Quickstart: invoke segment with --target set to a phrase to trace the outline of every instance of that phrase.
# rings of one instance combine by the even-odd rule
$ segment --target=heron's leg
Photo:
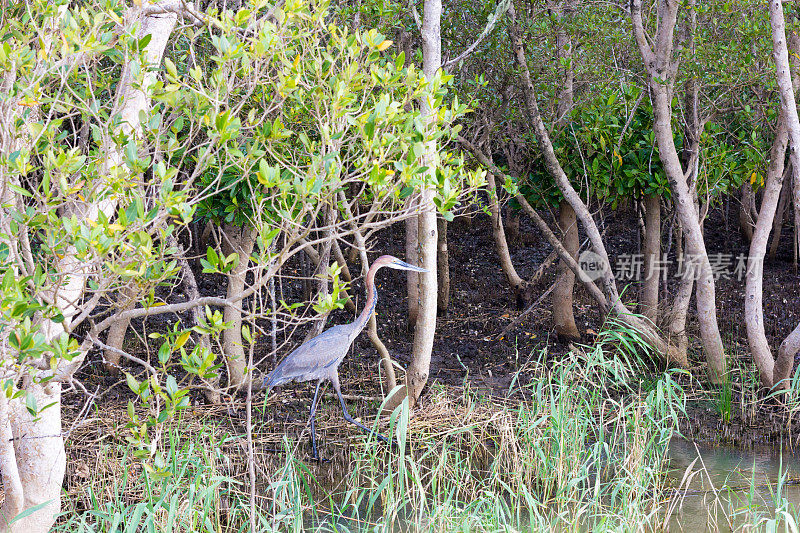
[[[330,378],[333,387],[340,401],[343,412],[343,415],[346,421],[355,425],[370,434],[374,434],[380,441],[388,444],[388,440],[382,435],[363,425],[351,417],[346,407],[345,401],[342,395],[338,378],[338,373],[334,373]]]
[[[315,416],[319,394],[321,383],[322,385],[322,380],[319,380],[316,386],[314,397],[311,405],[310,414],[311,440],[312,440],[312,457],[317,460],[319,459],[317,448],[316,438],[315,431]]]

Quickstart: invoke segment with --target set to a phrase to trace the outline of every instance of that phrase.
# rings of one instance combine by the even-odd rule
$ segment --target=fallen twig
[[[508,331],[512,329],[522,322],[522,320],[540,304],[555,288],[559,281],[558,279],[552,283],[550,287],[532,304],[527,308],[502,331],[497,337],[496,341],[502,340]]]

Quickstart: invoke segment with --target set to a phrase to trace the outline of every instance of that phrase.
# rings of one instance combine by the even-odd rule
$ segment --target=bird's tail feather
[[[263,388],[268,390],[272,388],[284,384],[292,379],[284,376],[279,372],[279,368],[277,368],[267,376],[264,380],[263,384]]]

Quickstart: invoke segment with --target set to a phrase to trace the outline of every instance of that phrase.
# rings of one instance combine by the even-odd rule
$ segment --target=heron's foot
[[[327,458],[322,458],[318,455],[319,454],[315,455],[312,454],[311,459],[312,461],[317,463],[319,464],[323,464],[331,462],[331,459]]]
[[[312,450],[311,457],[312,461],[319,463],[329,462],[329,460],[325,460],[321,459],[318,450],[316,440],[313,433],[312,434],[310,440]]]

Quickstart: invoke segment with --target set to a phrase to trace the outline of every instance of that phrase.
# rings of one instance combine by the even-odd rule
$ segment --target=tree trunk
[[[130,319],[124,319],[116,322],[109,328],[106,339],[106,344],[113,349],[104,349],[104,368],[111,374],[115,376],[120,374],[121,368],[121,356],[118,350],[122,350],[127,331],[130,324]],[[135,293],[127,286],[119,290],[117,297],[118,313],[132,308],[134,304]]]
[[[420,213],[418,219],[419,265],[429,270],[419,274],[420,300],[414,336],[412,360],[408,368],[406,378],[406,390],[412,406],[416,403],[429,377],[430,363],[436,326],[437,296],[437,280],[438,274],[436,262],[437,242],[436,208],[433,202],[434,191],[426,186],[420,197]],[[441,66],[441,34],[440,25],[442,10],[441,0],[425,0],[422,29],[423,73],[428,80],[432,80]],[[429,139],[425,144],[423,164],[428,167],[428,173],[435,173],[438,159],[437,142]],[[424,96],[420,99],[421,119],[426,126],[430,125],[435,119],[436,110],[430,107],[428,98]],[[431,175],[431,181],[435,181],[435,176]]]
[[[787,180],[782,180],[783,185],[781,191],[775,215],[773,218],[772,229],[772,240],[769,252],[769,259],[774,260],[777,254],[779,247],[782,230],[785,221],[787,210],[787,204],[791,195],[791,179]]]
[[[607,252],[600,233],[588,209],[569,181],[555,154],[549,135],[538,108],[535,91],[527,64],[520,31],[513,5],[507,10],[510,18],[510,34],[515,57],[522,73],[526,113],[544,158],[545,166],[555,181],[561,193],[574,209],[592,244],[601,274],[599,279],[603,282],[604,289],[608,297],[609,303],[623,321],[640,332],[659,354],[669,360],[685,366],[687,361],[676,358],[674,348],[668,345],[655,329],[645,321],[633,315],[627,307],[620,300]]]
[[[688,275],[681,275],[679,281],[679,286],[664,319],[671,342],[684,359],[688,359],[688,335],[686,331],[686,322],[689,308],[694,288],[694,276]],[[685,269],[684,264],[686,257],[684,246],[683,233],[680,221],[675,212],[673,225],[670,229],[670,238],[674,236],[675,246],[675,252],[679,273],[683,273]],[[664,293],[667,294],[667,280],[665,275],[663,287]]]
[[[448,222],[440,217],[437,220],[438,239],[437,248],[437,260],[439,281],[437,303],[437,309],[440,314],[445,314],[449,308],[450,294],[450,283],[449,256],[447,240],[447,234]]]
[[[753,215],[755,202],[754,194],[750,180],[746,178],[741,188],[741,199],[739,209],[739,227],[742,235],[748,243],[752,241],[754,226],[754,219]]]
[[[526,283],[517,272],[513,264],[505,234],[499,201],[499,193],[496,183],[494,172],[489,172],[486,177],[487,181],[487,189],[492,227],[492,233],[496,251],[500,260],[500,265],[507,279],[509,284],[517,297],[524,291]]]
[[[664,170],[671,184],[677,212],[683,228],[686,250],[695,265],[697,289],[696,300],[701,337],[708,365],[710,379],[714,382],[721,381],[726,371],[725,354],[717,322],[714,279],[704,242],[698,213],[674,143],[671,121],[672,117],[672,90],[678,65],[672,58],[673,38],[679,3],[659,0],[657,33],[655,41],[655,52],[651,49],[641,18],[641,0],[632,0],[631,11],[635,38],[644,61],[651,93],[654,119],[653,129],[659,149],[659,156]]]
[[[520,236],[520,224],[521,218],[518,212],[508,207],[505,214],[505,231],[507,235],[507,239],[514,243],[519,242]]]
[[[792,374],[795,358],[800,351],[800,323],[784,340],[779,347],[778,355],[773,372],[774,385],[782,389],[788,389]]]
[[[580,333],[575,322],[573,310],[573,296],[575,276],[565,261],[559,260],[556,284],[552,296],[553,316],[556,334],[560,340],[565,342],[576,341],[580,339]],[[562,200],[559,206],[558,225],[562,233],[562,243],[567,253],[577,260],[580,242],[578,233],[576,213],[567,201]]]
[[[798,179],[793,176],[792,183],[792,208],[794,216],[794,229],[792,246],[793,248],[793,265],[795,275],[798,275],[798,259],[800,255],[800,179]]]
[[[746,275],[745,298],[745,320],[749,347],[760,374],[762,385],[770,389],[774,384],[774,359],[765,332],[763,312],[763,264],[769,236],[783,187],[784,161],[788,135],[784,113],[780,113],[776,136],[770,151],[770,163],[767,172],[761,206],[750,246]]]
[[[420,288],[419,283],[419,273],[411,271],[406,271],[408,316],[406,325],[409,331],[413,331],[416,325],[419,311]],[[420,251],[418,239],[418,216],[412,216],[405,220],[405,261],[411,264],[418,265],[420,260],[419,255]],[[405,58],[405,66],[407,67],[413,63],[413,39],[410,33],[403,28],[399,30],[398,48],[403,50]],[[413,209],[417,201],[416,197],[412,195],[408,200],[408,208]]]
[[[566,31],[564,21],[565,15],[563,1],[551,6],[550,15],[556,29],[556,57],[560,74],[561,87],[559,91],[555,123],[558,128],[563,128],[574,105],[574,71],[572,65],[572,46],[570,34]],[[579,340],[580,333],[575,323],[573,304],[573,297],[575,278],[574,274],[562,259],[559,263],[556,284],[552,297],[553,315],[556,334],[561,339],[566,341]],[[562,242],[566,250],[577,259],[580,244],[575,209],[563,198],[560,203],[558,224],[562,235]]]
[[[656,324],[658,320],[659,290],[661,245],[661,202],[659,196],[646,196],[645,201],[646,213],[644,247],[644,279],[640,296],[641,313],[652,322]]]
[[[572,49],[571,36],[566,30],[564,22],[565,15],[563,1],[551,6],[550,15],[556,28],[556,56],[560,73],[561,87],[559,92],[555,124],[560,129],[564,127],[574,106],[574,71],[572,65]],[[557,336],[561,339],[567,341],[580,340],[580,333],[575,322],[573,306],[573,299],[575,276],[567,264],[561,259],[558,267],[557,280],[552,299],[554,325]],[[563,198],[559,205],[559,216],[558,223],[562,236],[562,242],[566,250],[577,260],[580,244],[575,209]]]
[[[0,530],[15,533],[48,532],[61,508],[61,485],[66,469],[66,459],[61,422],[61,383],[52,383],[45,385],[30,383],[21,399],[8,400],[4,394],[0,394],[0,447],[0,471],[2,471],[5,500],[0,511]],[[26,408],[25,397],[31,395],[40,410],[34,417]],[[9,526],[9,522],[19,514],[38,505],[43,506],[27,517]]]
[[[250,259],[258,233],[255,228],[248,226],[241,227],[226,223],[222,228],[222,251],[226,256],[237,252],[239,259],[237,264],[228,274],[227,298],[231,298],[243,292],[246,285],[246,276],[249,267]],[[242,333],[242,309],[243,301],[239,300],[236,304],[224,308],[223,319],[231,325],[223,333],[223,351],[225,355],[228,371],[228,388],[239,389],[244,385],[247,372],[246,367],[246,355],[243,344]]]
[[[798,260],[800,256],[800,179],[794,179],[793,177],[792,189],[792,208],[794,216],[794,229],[792,246],[793,248],[793,266],[795,275],[798,275]]]
[[[678,290],[672,302],[667,328],[669,333],[671,343],[675,345],[679,354],[684,358],[688,358],[688,335],[686,331],[686,327],[687,317],[695,282],[694,276],[688,275],[684,275],[680,280]],[[685,256],[685,252],[681,255]]]
[[[790,15],[792,19],[792,30],[788,37],[787,43],[792,77],[792,87],[795,94],[800,88],[800,35],[796,30],[798,22],[800,19],[800,12],[795,8]],[[800,171],[792,170],[792,210],[794,214],[793,257],[793,264],[795,276],[798,272],[798,261],[800,254]]]
[[[700,332],[712,381],[719,382],[725,374],[725,356],[716,316],[715,286],[710,263],[707,254],[697,211],[681,167],[672,137],[670,101],[667,91],[662,88],[654,91],[654,129],[659,147],[659,155],[665,172],[670,180],[676,200],[675,204],[683,228],[686,250],[691,261],[696,262],[696,300]],[[658,82],[654,80],[653,84],[659,87]]]
[[[419,282],[419,273],[412,271],[406,271],[408,312],[407,325],[409,330],[413,330],[417,321],[419,310],[420,289]],[[418,239],[418,229],[419,223],[418,216],[416,215],[405,220],[405,238],[406,262],[416,265],[420,262],[419,253],[420,247]],[[411,206],[415,205],[416,201],[413,197],[408,200]]]

